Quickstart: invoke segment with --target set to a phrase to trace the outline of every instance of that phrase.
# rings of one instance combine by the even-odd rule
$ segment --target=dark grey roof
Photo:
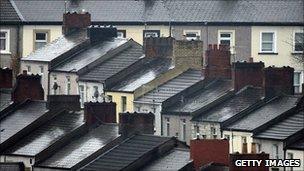
[[[22,58],[23,61],[38,61],[49,62],[61,55],[67,52],[77,46],[83,43],[87,40],[86,36],[86,32],[87,31],[83,30],[82,31],[78,31],[71,34],[67,36],[61,36],[55,40],[41,48],[33,52],[27,56]],[[48,2],[50,1],[46,1],[44,2]]]
[[[250,113],[244,117],[233,123],[225,128],[225,129],[230,130],[230,129],[244,131],[252,131],[256,128],[263,125],[268,122],[285,112],[296,106],[296,102],[298,101],[298,97],[288,96],[283,96],[274,99],[268,102],[268,103],[254,111]]]
[[[6,22],[17,22],[21,21],[20,17],[19,17],[18,13],[14,7],[14,3],[12,3],[8,0],[1,0],[0,7],[0,21],[5,23]]]
[[[133,73],[126,77],[121,80],[120,82],[116,83],[114,87],[108,89],[118,91],[134,91],[141,86],[151,81],[161,74],[167,71],[172,67],[171,62],[171,58],[146,58],[145,64],[140,68]]]
[[[222,122],[230,118],[244,110],[256,103],[263,97],[263,94],[262,89],[258,88],[247,87],[247,88],[237,93],[229,99],[225,101],[220,104],[215,106],[211,109],[206,112],[202,113],[197,117],[194,118],[195,121],[207,121],[218,122]]]
[[[36,120],[40,117],[47,112],[46,103],[42,101],[28,101],[23,104],[23,105],[19,107],[14,109],[14,111],[7,116],[3,118],[0,122],[0,123],[1,133],[0,131],[1,136],[0,143],[2,143],[17,133]]]
[[[232,81],[230,80],[213,80],[205,87],[194,93],[184,98],[184,100],[167,109],[164,109],[165,112],[166,110],[166,114],[172,112],[194,112],[199,109],[206,106],[207,105],[220,97],[228,92],[232,89]]]
[[[7,107],[12,103],[11,96],[11,89],[0,89],[0,111],[1,111]]]
[[[37,165],[37,167],[42,166],[46,167],[63,168],[71,168],[84,159],[103,147],[108,143],[119,136],[118,131],[118,126],[114,124],[107,124],[105,125],[101,125],[97,128],[94,129],[87,133],[86,134],[74,139],[71,139],[70,143],[65,146],[61,149],[53,154],[53,155],[41,163]]]
[[[34,156],[51,145],[62,137],[79,127],[83,124],[83,112],[73,112],[64,111],[60,113],[55,117],[51,119],[45,124],[33,131],[28,135],[20,140],[13,146],[8,149],[3,153],[7,154],[22,155],[30,156]]]
[[[87,72],[83,74],[80,75],[79,80],[86,81],[104,81],[108,78],[121,71],[137,61],[143,56],[142,48],[143,47],[137,44],[135,44],[122,50],[119,54],[115,55],[103,62],[93,68]],[[99,52],[99,57],[107,53],[110,49],[115,48],[122,44],[127,42],[127,40],[125,39],[115,39],[115,41],[104,48],[102,52]],[[83,56],[86,61],[88,57],[93,55],[87,54]],[[66,64],[68,65],[72,64],[70,61]]]
[[[284,140],[290,136],[294,134],[302,129],[304,129],[304,111],[301,111],[297,113],[294,113],[290,116],[279,122],[269,126],[268,128],[260,132],[255,135],[252,135],[256,138],[269,139]]]
[[[141,170],[146,171],[153,171],[168,170],[168,171],[172,170],[176,171],[181,169],[185,166],[191,162],[189,150],[184,149],[174,148],[169,153],[153,162],[148,165]]]
[[[294,143],[291,144],[287,146],[287,149],[293,149],[302,150],[303,152],[304,148],[304,138],[300,140],[299,140]]]
[[[203,78],[200,70],[189,69],[176,77],[163,84],[151,91],[136,99],[135,101],[142,103],[161,103],[172,96],[191,86],[196,83],[202,80]]]
[[[68,10],[72,11],[75,9],[79,10],[84,9],[92,14],[92,21],[99,22],[141,22],[139,23],[149,22],[233,22],[276,23],[274,22],[285,23],[303,23],[303,0],[297,0],[241,0],[236,1],[226,0],[166,0],[168,1],[155,0],[151,1],[141,0],[136,1],[132,0],[123,0],[119,1],[113,0],[89,0],[91,1],[79,0],[79,6],[71,6],[67,3]],[[61,22],[65,8],[64,1],[26,0],[28,1],[13,0],[26,21],[31,22],[35,22],[39,21],[46,22]]]
[[[124,168],[137,160],[145,154],[150,151],[162,144],[170,140],[170,138],[151,135],[137,135],[125,140],[125,141],[118,145],[116,147],[100,156],[96,160],[89,164],[81,170],[86,170],[90,171],[97,170],[95,171],[104,170],[120,170]]]
[[[83,68],[89,64],[100,58],[106,54],[111,50],[117,48],[122,45],[128,42],[128,39],[122,38],[113,38],[113,39],[105,41],[103,41],[94,46],[87,49],[75,55],[61,64],[55,67],[53,70],[58,71],[72,72],[76,72]]]

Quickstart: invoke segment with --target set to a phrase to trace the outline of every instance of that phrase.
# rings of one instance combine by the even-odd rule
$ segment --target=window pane
[[[299,85],[300,83],[300,73],[294,73],[294,85]]]
[[[262,41],[273,41],[273,33],[262,33]]]
[[[304,39],[304,33],[295,33],[295,49],[293,50],[298,51],[303,51],[304,47],[304,43],[303,45]]]
[[[220,44],[229,45],[230,47],[230,40],[220,40]]]
[[[195,33],[188,33],[187,32],[186,37],[196,37],[198,35]]]
[[[145,32],[145,37],[158,37],[158,34],[155,32],[147,32],[146,34]]]
[[[223,33],[219,35],[223,38],[230,38],[231,36],[231,34],[227,33]]]
[[[273,51],[272,46],[274,45],[271,43],[262,43],[262,51]]]
[[[35,45],[35,50],[36,50],[44,46],[45,44],[46,46],[46,42],[36,42]]]
[[[0,32],[0,36],[1,38],[5,38],[6,36],[6,32]]]
[[[6,50],[6,39],[0,39],[0,50]]]
[[[45,40],[46,42],[46,33],[36,33],[36,40]]]

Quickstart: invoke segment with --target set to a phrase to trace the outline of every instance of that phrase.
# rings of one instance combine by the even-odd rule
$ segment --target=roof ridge
[[[13,7],[19,18],[22,22],[26,21],[18,8],[15,3],[14,0],[9,0],[9,1]]]

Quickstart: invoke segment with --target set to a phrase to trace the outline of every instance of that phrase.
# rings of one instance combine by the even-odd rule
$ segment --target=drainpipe
[[[48,75],[47,76],[48,80],[47,83],[48,81],[47,86],[47,90],[48,88],[47,92],[47,96],[50,95],[50,64],[49,63],[47,64],[48,68]]]
[[[285,160],[286,158],[286,149],[283,148],[284,153],[283,151],[284,155],[283,159]],[[286,167],[284,166],[283,170],[286,171]]]

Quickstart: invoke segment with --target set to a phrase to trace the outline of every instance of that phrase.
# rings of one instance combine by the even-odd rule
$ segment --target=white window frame
[[[302,93],[302,89],[303,77],[303,72],[301,71],[295,71],[294,74],[299,73],[300,74],[299,79],[299,84],[293,84],[294,88],[297,86],[298,88],[299,86],[299,92],[297,93]]]
[[[300,33],[304,34],[304,32],[302,31],[295,31],[293,35],[293,52],[296,53],[303,53],[303,51],[296,51],[295,48],[295,44],[296,42],[295,39],[296,41],[295,37],[296,33]]]
[[[201,30],[183,30],[183,35],[185,36],[186,40],[190,41],[193,40],[201,40]],[[194,39],[186,36],[186,34],[188,34],[189,33],[196,33],[196,38]]]
[[[11,54],[10,49],[10,30],[8,29],[0,29],[0,32],[6,32],[6,35],[5,40],[6,38],[5,47],[7,49],[3,50],[0,50],[0,53],[3,54]]]
[[[50,32],[49,30],[35,30],[34,33],[34,50],[38,50],[36,48],[36,43],[43,43],[48,44],[49,40]],[[39,34],[40,33],[44,33],[45,35],[45,40],[37,40],[37,34]]]
[[[276,46],[277,42],[277,36],[276,31],[261,31],[260,34],[260,48],[259,53],[277,53],[277,44]],[[272,51],[262,51],[262,42],[263,44],[262,39],[262,37],[263,33],[273,33],[273,44]]]
[[[235,54],[235,30],[218,30],[218,44],[221,44],[220,42],[222,41],[220,40],[230,40],[230,50],[231,54]],[[230,39],[225,38],[221,38],[221,34],[228,34],[232,35],[230,37]]]
[[[85,107],[84,106],[85,98],[84,100],[85,96],[85,86],[83,85],[79,85],[78,89],[79,89],[80,100],[81,108]],[[82,86],[82,91],[81,89]]]
[[[66,84],[66,94],[69,95],[72,93],[70,92],[72,88],[71,87],[71,77],[70,76],[66,76],[67,81]]]
[[[186,121],[187,123],[186,119],[181,119],[181,131],[180,129],[181,135],[181,140],[184,141],[186,140],[186,136],[187,132],[186,127]]]

